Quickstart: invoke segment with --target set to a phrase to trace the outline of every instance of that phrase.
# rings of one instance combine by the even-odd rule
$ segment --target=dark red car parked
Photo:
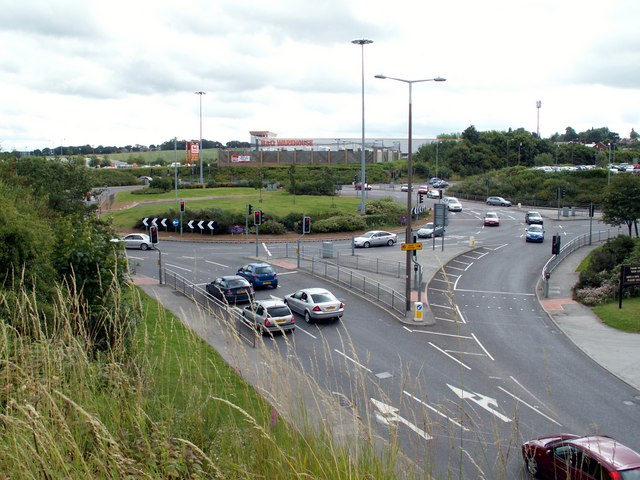
[[[522,446],[522,453],[528,473],[533,477],[557,480],[640,480],[640,453],[625,446],[608,436],[580,436],[569,434],[546,436],[525,442]]]

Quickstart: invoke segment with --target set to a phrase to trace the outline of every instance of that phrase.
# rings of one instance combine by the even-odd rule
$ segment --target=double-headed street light
[[[408,152],[407,165],[408,175],[407,179],[408,193],[407,192],[406,235],[405,242],[412,242],[412,230],[411,226],[412,214],[412,176],[413,172],[412,159],[412,84],[429,81],[442,82],[447,80],[441,77],[430,78],[428,79],[410,80],[390,77],[383,75],[375,75],[375,78],[382,79],[389,79],[409,84],[408,137]],[[405,290],[406,300],[406,311],[411,310],[411,260],[412,252],[408,250],[406,252]]]
[[[364,45],[373,43],[373,41],[368,39],[356,39],[351,42],[361,46],[361,71],[362,79],[361,83],[362,87],[362,127],[361,150],[361,177],[360,181],[361,189],[361,203],[360,210],[362,215],[366,215],[366,194],[365,163],[366,159],[365,152],[365,112],[364,89]],[[357,190],[357,181],[355,186]]]
[[[196,91],[195,94],[199,95],[199,102],[200,110],[199,114],[200,124],[200,135],[198,152],[200,161],[200,172],[199,181],[202,186],[204,184],[203,173],[203,159],[202,136],[202,96],[207,93],[203,91]]]

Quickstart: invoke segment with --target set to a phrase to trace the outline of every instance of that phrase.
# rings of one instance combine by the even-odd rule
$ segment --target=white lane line
[[[189,272],[193,272],[191,271],[193,270],[185,268],[177,265],[171,264],[164,264],[168,267],[176,268],[182,270]]]
[[[504,244],[499,246],[495,248],[494,247],[494,251],[496,251],[505,247],[509,245],[508,244]]]
[[[298,330],[306,334],[315,339],[317,339],[317,337],[299,326],[299,325],[296,324],[296,330]]]
[[[448,265],[444,268],[450,269],[462,271],[466,271],[469,267],[469,266],[473,264],[470,264],[465,267],[466,268],[455,267],[451,265]]]
[[[456,305],[455,307],[458,315],[462,323],[466,324],[467,323],[458,306]]]
[[[451,422],[465,431],[470,431],[461,424],[445,414],[436,409],[407,391],[403,389],[403,393],[422,405],[443,418],[444,418]]]
[[[540,404],[545,406],[548,410],[553,410],[544,404],[546,403],[543,401],[522,385],[515,377],[511,376],[509,378],[524,391],[533,398]]]
[[[486,356],[482,353],[476,352],[471,352],[461,351],[446,349],[445,351],[452,354],[470,355],[473,356]]]
[[[205,260],[206,263],[208,263],[212,264],[226,268],[231,268],[230,266],[223,264],[215,262],[209,260]]]
[[[446,333],[436,332],[421,330],[415,330],[412,332],[418,333],[422,333],[434,335],[444,336],[463,339],[470,339],[473,337],[462,335],[450,334]]]
[[[370,373],[372,373],[372,371],[363,365],[359,363],[355,360],[348,356],[344,353],[336,349],[334,349],[334,351],[345,358],[361,368],[369,372]]]
[[[430,307],[435,307],[447,309],[453,309],[453,307],[445,305],[441,305],[432,303],[431,302]]]
[[[495,360],[486,349],[480,341],[479,341],[474,333],[471,333],[471,335],[476,342],[477,342],[480,347],[485,353],[492,361],[496,361]]]
[[[453,285],[453,290],[457,290],[457,286],[458,282],[461,278],[461,276],[459,276],[455,281]]]
[[[434,343],[429,342],[429,346],[430,345],[434,348],[450,358],[451,359],[465,368],[469,370],[471,370],[471,368],[451,355],[447,353],[447,352],[433,344]]]
[[[456,290],[461,292],[482,293],[487,294],[506,295],[529,296],[534,296],[537,294],[533,293],[523,293],[513,292],[491,291],[477,290],[465,289],[456,289]]]
[[[511,393],[499,385],[498,388],[499,389],[521,403],[528,407],[534,411],[560,427],[562,427],[562,425],[558,422],[552,418],[542,412],[536,408],[515,395]]]
[[[267,246],[266,243],[263,242],[262,245],[268,256],[271,257],[272,255]]]
[[[278,276],[291,274],[295,273],[298,273],[298,271],[296,270],[292,271],[282,272],[278,272]]]

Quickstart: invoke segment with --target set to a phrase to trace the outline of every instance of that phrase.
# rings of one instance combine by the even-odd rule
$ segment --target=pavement
[[[573,300],[572,295],[572,288],[578,281],[577,267],[596,245],[581,247],[564,259],[554,270],[549,282],[547,298],[543,296],[542,284],[537,286],[536,291],[540,304],[557,327],[581,350],[598,364],[640,392],[640,334],[622,332],[607,326],[587,307]],[[195,315],[193,302],[185,296],[175,294],[171,288],[158,285],[157,280],[138,276],[133,280],[152,296],[157,299],[187,324],[191,324],[191,319],[200,318],[202,314]],[[436,238],[436,247],[433,251],[429,240],[424,245],[429,245],[430,257],[435,259],[427,265],[423,264],[423,280],[427,283],[441,267],[457,256],[471,249],[473,245],[448,246],[442,252],[439,242]],[[404,290],[404,279],[392,278],[367,272],[366,275],[399,291]],[[223,336],[218,339],[214,337],[205,339],[222,354],[227,342]],[[405,322],[417,324],[410,319],[403,319],[396,317]]]

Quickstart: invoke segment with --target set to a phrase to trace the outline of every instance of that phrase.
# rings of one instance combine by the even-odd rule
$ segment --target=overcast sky
[[[232,140],[249,141],[250,130],[268,130],[283,138],[359,138],[362,132],[361,47],[350,42],[363,37],[375,42],[364,47],[366,138],[407,138],[409,91],[408,84],[373,78],[377,74],[413,80],[444,76],[448,81],[413,84],[412,102],[414,138],[433,138],[441,133],[459,133],[472,124],[480,131],[523,128],[535,133],[538,119],[542,138],[571,127],[577,131],[606,127],[626,138],[633,127],[640,131],[640,2],[636,0],[453,0],[434,2],[423,0],[277,0],[3,0],[0,17],[0,148],[4,151],[72,145],[101,145],[158,144],[171,139],[199,139],[200,100],[202,100],[202,137],[224,143]]]

